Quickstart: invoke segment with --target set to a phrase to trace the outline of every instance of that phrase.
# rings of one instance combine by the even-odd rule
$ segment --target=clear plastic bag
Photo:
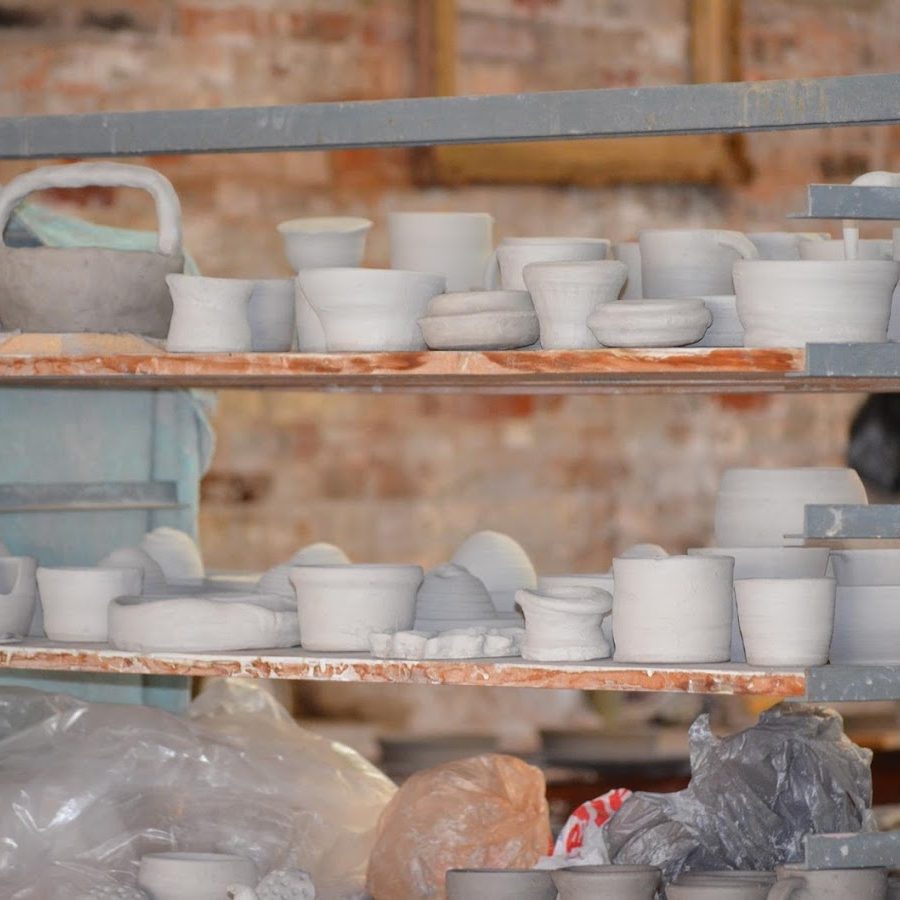
[[[720,739],[711,734],[708,715],[701,715],[690,728],[692,783],[683,791],[664,794],[634,793],[606,824],[586,837],[577,857],[555,856],[543,864],[560,865],[608,861],[619,864],[650,864],[660,866],[668,880],[684,872],[731,868],[770,870],[778,863],[802,860],[804,835],[811,833],[874,831],[871,808],[871,752],[857,746],[844,735],[842,718],[833,710],[783,703],[762,714],[758,723],[748,730]]]
[[[68,696],[15,688],[0,690],[0,896],[19,900],[73,900],[87,895],[91,887],[112,883],[135,885],[138,860],[145,853],[172,849],[231,852],[251,857],[262,875],[274,868],[297,867],[311,872],[321,898],[343,898],[361,890],[379,816],[397,789],[393,783],[354,751],[299,728],[283,708],[253,682],[217,682],[194,702],[188,719],[150,708],[85,703]]]
[[[394,900],[418,898],[445,898],[445,874],[448,869],[474,867],[531,868],[549,847],[551,838],[543,772],[515,757],[489,754],[448,763],[413,775],[401,787],[381,817],[368,871],[367,888],[375,900]]]

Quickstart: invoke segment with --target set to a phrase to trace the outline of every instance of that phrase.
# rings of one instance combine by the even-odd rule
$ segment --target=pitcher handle
[[[482,281],[485,290],[497,290],[500,286],[500,270],[497,251],[495,248],[488,258],[484,269]]]
[[[53,188],[77,188],[95,186],[135,188],[145,190],[153,197],[158,221],[158,253],[169,256],[181,253],[182,239],[181,209],[178,197],[171,183],[163,175],[148,167],[111,162],[86,162],[73,164],[42,167],[15,177],[0,192],[0,245],[4,245],[2,236],[15,208],[33,192]]]
[[[743,259],[759,259],[759,250],[744,233],[732,231],[718,230],[715,233],[715,241],[718,245],[735,250]]]
[[[771,888],[767,896],[767,900],[788,900],[798,891],[806,887],[806,880],[801,877],[791,877],[778,880]]]

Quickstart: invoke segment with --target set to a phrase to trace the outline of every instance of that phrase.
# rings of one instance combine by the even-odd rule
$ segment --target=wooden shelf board
[[[806,689],[806,673],[800,668],[767,669],[738,664],[667,666],[638,666],[605,660],[586,663],[538,663],[521,660],[433,660],[423,661],[381,660],[362,653],[314,653],[300,649],[222,653],[132,653],[89,644],[64,644],[31,638],[27,643],[0,646],[0,668],[57,671],[152,675],[223,676],[347,682],[479,685],[621,691],[655,691],[712,694],[752,694],[802,698]]]

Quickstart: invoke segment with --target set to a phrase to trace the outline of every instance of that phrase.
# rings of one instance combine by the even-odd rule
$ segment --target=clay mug
[[[520,590],[516,592],[516,601],[525,615],[526,633],[522,649],[522,658],[540,661],[582,660],[607,658],[612,650],[602,630],[602,620],[612,612],[613,598],[609,591],[587,586],[564,586],[542,590]]]
[[[747,236],[740,232],[711,229],[656,229],[641,231],[639,237],[642,271],[642,291],[645,298],[669,299],[673,298],[730,295],[735,293],[731,269],[738,259],[757,259],[760,253]]]
[[[557,892],[550,871],[530,869],[451,869],[447,871],[445,880],[448,900],[556,900]]]
[[[0,642],[18,639],[28,634],[35,610],[37,594],[36,571],[37,562],[34,558],[22,556],[2,556],[0,560]]]
[[[559,900],[599,900],[604,897],[613,900],[654,900],[661,880],[661,871],[657,867],[634,865],[591,865],[557,869],[551,874],[558,891]]]
[[[483,285],[486,289],[527,290],[522,272],[527,264],[538,262],[575,262],[605,260],[608,256],[611,243],[608,239],[589,238],[522,237],[505,238],[491,255],[484,270]]]
[[[445,274],[448,292],[466,291],[481,287],[485,264],[493,249],[493,217],[487,213],[435,212],[399,212],[389,214],[390,266],[394,269]]]
[[[172,295],[173,311],[165,348],[170,352],[243,352],[252,350],[252,334],[249,322],[249,301],[255,282],[248,280],[173,274],[165,277]]]
[[[767,900],[851,900],[885,900],[887,893],[887,870],[879,868],[807,870],[794,864],[776,867],[777,881],[770,891]]]
[[[370,220],[358,217],[332,216],[300,218],[283,222],[276,226],[284,241],[285,253],[295,272],[310,268],[331,267],[357,267],[362,263],[367,235],[373,224]]]

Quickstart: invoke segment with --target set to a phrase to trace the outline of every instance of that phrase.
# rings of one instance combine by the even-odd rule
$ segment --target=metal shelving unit
[[[0,118],[0,158],[24,159],[307,150],[778,130],[900,124],[900,74],[472,97],[457,97],[232,109],[159,111]],[[101,349],[58,338],[54,348],[9,340],[0,345],[0,386],[67,387],[283,387],[322,390],[616,393],[623,391],[681,392],[900,391],[900,345],[812,345],[804,350],[712,349],[347,354],[325,355],[269,354],[177,355],[135,343],[120,349],[107,335]],[[523,661],[380,661],[363,654],[313,654],[302,650],[206,654],[131,654],[100,647],[32,641],[0,648],[0,668],[337,680],[770,695],[813,701],[900,699],[900,667],[837,666],[776,670],[739,665],[666,667],[616,664],[536,664]],[[804,218],[900,219],[900,192],[897,188],[810,185]],[[900,832],[869,835],[811,835],[807,840],[807,863],[812,866],[900,865]],[[804,534],[810,538],[900,537],[900,507],[845,508],[808,507]]]

